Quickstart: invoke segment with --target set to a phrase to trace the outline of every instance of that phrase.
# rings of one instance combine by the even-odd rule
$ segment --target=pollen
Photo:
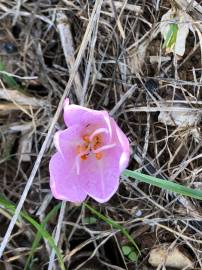
[[[81,153],[82,149],[81,151],[82,146],[80,145],[79,144],[76,148],[76,152],[77,154]]]
[[[88,135],[84,135],[82,138],[84,142],[89,143],[90,142],[89,137]]]
[[[76,153],[79,154],[81,154],[80,159],[82,160],[86,160],[88,156],[88,154],[83,154],[82,156],[82,152],[85,152],[87,150],[87,146],[85,145],[78,145],[76,149]]]
[[[101,137],[99,136],[95,136],[93,140],[93,149],[95,150],[99,148],[100,146],[101,148]]]
[[[79,154],[87,150],[87,146],[85,145],[78,145],[76,148],[76,153]]]
[[[99,152],[100,153],[96,153],[95,156],[97,160],[98,160],[102,159],[103,155],[103,154]]]
[[[87,154],[83,155],[79,158],[82,160],[86,160],[88,156]]]
[[[79,145],[77,145],[76,150],[77,155],[79,155],[81,161],[82,160],[87,160],[89,155],[93,154],[93,150],[94,151],[98,149],[102,146],[102,136],[98,135],[96,135],[91,138],[89,134],[88,136],[87,134],[82,136],[83,143],[82,143]],[[94,153],[94,157],[98,160],[102,159],[103,155],[103,153],[99,152],[98,153]]]

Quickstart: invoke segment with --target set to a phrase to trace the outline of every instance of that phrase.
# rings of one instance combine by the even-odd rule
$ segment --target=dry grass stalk
[[[121,8],[125,7],[123,8],[129,11],[134,12],[138,14],[142,13],[142,7],[134,4],[130,4],[126,2],[128,1],[123,2],[121,1],[113,1],[113,4],[117,10],[119,9],[123,9]],[[103,2],[103,6],[107,5],[110,6],[112,2],[111,0],[106,0]]]
[[[57,15],[57,27],[59,31],[61,42],[67,65],[69,70],[69,74],[71,75],[72,69],[74,65],[75,61],[75,51],[73,41],[73,39],[70,27],[71,27],[67,17],[66,16],[63,12],[58,12]],[[82,86],[79,73],[78,70],[75,75],[74,82],[74,89],[78,102],[82,101],[81,100],[82,94]]]

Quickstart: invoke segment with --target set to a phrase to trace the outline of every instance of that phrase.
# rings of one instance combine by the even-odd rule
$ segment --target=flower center
[[[98,160],[102,159],[104,154],[103,153],[104,150],[111,148],[115,146],[115,144],[104,145],[104,142],[103,133],[108,134],[108,130],[104,128],[99,128],[89,134],[86,134],[82,136],[82,140],[83,142],[79,145],[77,145],[76,149],[77,157],[79,157],[81,161],[82,160],[86,160],[90,154],[94,155],[94,157]]]
[[[99,151],[97,152],[94,151],[98,150],[103,144],[103,140],[101,134],[96,134],[93,136],[92,136],[93,134],[89,135],[86,135],[82,136],[83,143],[81,145],[77,145],[76,150],[77,155],[79,156],[81,160],[86,160],[90,154],[93,154],[97,160],[99,160],[103,157],[103,153]]]
[[[101,160],[103,157],[105,153],[102,151],[115,147],[115,143],[113,144],[104,144],[104,142],[103,133],[108,134],[108,130],[104,128],[100,128],[98,129],[97,129],[93,132],[88,134],[88,133],[82,136],[82,142],[81,144],[76,146],[76,155],[77,153],[76,160],[76,169],[78,176],[80,172],[80,161],[84,161],[88,159],[89,155],[93,155],[94,156],[96,160]]]

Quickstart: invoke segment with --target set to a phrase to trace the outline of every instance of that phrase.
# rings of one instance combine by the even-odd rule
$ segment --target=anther
[[[89,143],[90,142],[89,137],[88,135],[84,135],[82,138],[84,142]]]
[[[102,159],[103,155],[103,154],[99,152],[100,153],[96,153],[95,156],[97,160],[98,160]]]
[[[88,156],[87,155],[87,154],[83,155],[79,158],[82,160],[86,160]]]

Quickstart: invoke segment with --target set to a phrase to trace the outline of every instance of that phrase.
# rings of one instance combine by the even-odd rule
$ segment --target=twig
[[[88,83],[90,75],[93,59],[95,46],[97,38],[98,24],[99,23],[96,23],[94,30],[94,32],[92,34],[92,39],[91,43],[89,47],[90,47],[90,53],[88,61],[88,64],[86,69],[86,73],[83,86],[83,90],[82,94],[81,103],[82,107],[85,103],[85,97],[87,90]],[[100,12],[98,12],[97,15],[97,21],[98,22],[100,14]]]
[[[18,78],[22,80],[34,80],[38,79],[38,76],[24,76],[24,77],[13,74],[6,71],[2,71],[1,69],[0,74],[4,74],[12,77]]]
[[[63,50],[65,57],[66,62],[69,69],[69,73],[70,75],[75,62],[74,51],[75,53],[74,47],[73,40],[70,28],[70,26],[69,22],[67,18],[64,14],[63,12],[58,12],[57,15],[57,27],[59,31],[60,35],[61,42]],[[74,88],[77,99],[80,103],[81,100],[82,94],[82,85],[80,79],[80,77],[78,71],[77,71],[75,75],[74,82]]]
[[[125,9],[129,11],[134,12],[140,14],[138,13],[142,13],[142,7],[137,5],[132,4],[128,4],[126,0],[126,4],[124,4],[125,5]],[[122,9],[123,7],[123,3],[124,2],[118,1],[113,1],[113,3],[117,10],[118,9]],[[105,0],[103,4],[106,5],[110,5],[111,1],[109,0]]]
[[[62,229],[62,224],[64,217],[66,205],[66,202],[63,201],[61,207],[59,216],[56,229],[54,240],[55,240],[55,244],[57,245],[60,237],[61,227]],[[52,269],[54,265],[55,251],[53,248],[52,250],[49,263],[48,270],[52,270]]]
[[[133,85],[121,98],[118,102],[110,112],[110,115],[114,115],[117,111],[127,99],[131,97],[134,93],[137,88],[135,87],[138,85]]]
[[[22,2],[22,0],[17,0],[16,9],[15,15],[13,21],[13,25],[15,25],[18,17],[19,15],[20,9]]]

